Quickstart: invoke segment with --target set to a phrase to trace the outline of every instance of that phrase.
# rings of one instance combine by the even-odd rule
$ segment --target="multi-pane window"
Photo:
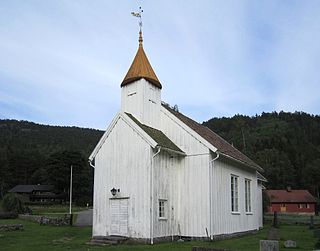
[[[231,210],[232,212],[236,212],[240,211],[238,209],[238,177],[233,175],[231,175]]]
[[[251,181],[247,179],[245,179],[245,208],[246,212],[251,212]]]
[[[305,208],[310,208],[309,204],[299,204],[299,207],[300,209]]]
[[[165,218],[166,216],[165,210],[165,206],[166,200],[159,200],[159,218]]]

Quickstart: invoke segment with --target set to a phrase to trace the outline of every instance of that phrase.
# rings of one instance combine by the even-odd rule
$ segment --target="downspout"
[[[154,162],[154,158],[160,153],[161,149],[161,147],[158,147],[158,151],[152,156],[152,161],[150,171],[150,204],[150,243],[152,246],[153,242],[153,237],[154,233],[153,228],[153,195],[154,191],[153,180],[153,174]]]
[[[88,160],[90,166],[95,169],[95,165],[92,164],[92,160],[90,158],[89,161]],[[94,208],[95,208],[94,204],[95,206],[95,199],[93,195],[93,204]],[[94,232],[93,234],[94,229],[92,225],[92,231],[91,229],[92,235],[93,237]],[[93,220],[94,222],[94,217]],[[94,189],[93,190],[94,192]]]
[[[94,168],[96,167],[92,164],[92,160],[90,160],[88,161],[90,166]]]
[[[218,151],[216,151],[216,157],[211,160],[210,159],[209,166],[209,209],[209,219],[210,225],[209,229],[210,233],[210,239],[213,240],[213,220],[212,213],[213,209],[212,202],[212,190],[213,186],[212,185],[213,175],[214,161],[218,159],[220,156]]]

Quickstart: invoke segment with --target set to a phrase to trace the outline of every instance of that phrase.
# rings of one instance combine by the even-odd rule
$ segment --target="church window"
[[[251,212],[251,181],[249,179],[245,179],[245,209],[247,213]]]
[[[166,202],[168,201],[161,199],[159,201],[159,218],[161,219],[165,219],[166,217],[166,211],[165,213],[166,209]]]
[[[231,175],[231,210],[232,212],[236,212],[240,211],[238,209],[238,177],[234,175]]]

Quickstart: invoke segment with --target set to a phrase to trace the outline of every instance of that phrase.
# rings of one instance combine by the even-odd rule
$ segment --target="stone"
[[[279,227],[279,223],[278,212],[276,211],[274,211],[273,223],[273,227],[275,227],[275,228]]]
[[[314,232],[314,237],[320,239],[320,229],[315,229]]]
[[[288,240],[284,242],[284,247],[287,248],[296,248],[297,246],[295,241],[291,240]]]
[[[314,229],[314,216],[310,216],[310,227],[309,225],[310,229]]]
[[[271,227],[268,232],[267,237],[268,240],[280,240],[279,230],[277,228]]]
[[[271,240],[260,240],[260,251],[279,251],[279,241]]]
[[[12,231],[23,230],[23,225],[21,224],[6,224],[4,225],[0,225],[0,231]]]
[[[231,251],[229,250],[221,249],[217,248],[201,247],[192,247],[192,251]]]

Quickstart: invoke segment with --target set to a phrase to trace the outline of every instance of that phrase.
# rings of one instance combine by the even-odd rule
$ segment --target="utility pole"
[[[72,181],[73,171],[73,167],[71,164],[70,171],[70,183],[69,196],[70,194],[69,203],[69,207],[70,221],[70,225],[72,225],[72,219],[73,221],[72,217],[73,219],[72,214]]]

